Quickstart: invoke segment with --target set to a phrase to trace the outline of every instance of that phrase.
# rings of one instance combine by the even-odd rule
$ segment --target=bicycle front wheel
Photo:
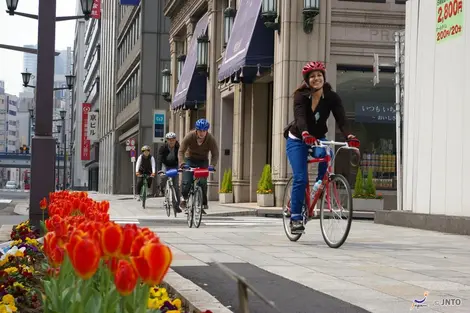
[[[141,193],[142,197],[142,208],[145,209],[147,194],[147,187],[146,185],[142,187],[143,189]]]
[[[166,213],[168,217],[170,217],[171,211],[172,202],[173,198],[172,195],[171,188],[167,185],[165,189],[165,197],[164,204]]]
[[[193,205],[194,219],[194,226],[198,229],[200,225],[202,220],[202,199],[203,195],[202,188],[198,186],[195,190],[194,197]]]
[[[338,248],[342,246],[346,240],[350,231],[352,221],[353,211],[352,191],[348,182],[344,176],[335,174],[331,176],[328,184],[323,192],[323,196],[320,205],[320,227],[325,243],[332,248]],[[337,236],[333,234],[334,229],[339,229]]]
[[[178,205],[176,193],[173,186],[171,186],[171,192],[172,196],[170,197],[172,205],[175,219],[177,216],[177,209]]]
[[[291,177],[286,186],[285,191],[284,189],[283,203],[282,214],[284,230],[287,237],[290,241],[298,241],[302,235],[303,234],[292,234],[291,231],[290,223],[291,209],[291,194],[293,182],[293,178]]]
[[[187,207],[187,221],[189,228],[191,228],[193,227],[194,219],[194,201],[193,196],[191,193],[189,197],[188,196]]]

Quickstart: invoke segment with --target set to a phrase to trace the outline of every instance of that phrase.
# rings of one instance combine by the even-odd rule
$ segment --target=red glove
[[[354,135],[350,134],[347,137],[347,141],[350,147],[352,147],[359,148],[360,146],[360,142]]]
[[[304,131],[302,134],[303,142],[304,140],[305,144],[312,146],[316,144],[316,140],[317,141],[315,137],[311,136],[308,132]]]

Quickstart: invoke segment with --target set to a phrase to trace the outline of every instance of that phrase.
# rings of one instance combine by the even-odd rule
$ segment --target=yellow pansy
[[[179,309],[181,309],[182,303],[180,299],[178,298],[177,298],[172,301],[172,305],[176,306]]]
[[[18,269],[15,267],[11,267],[4,269],[5,272],[9,274],[12,274],[18,272]]]
[[[7,305],[13,305],[15,304],[15,300],[13,296],[11,294],[7,294],[2,297],[2,302]]]

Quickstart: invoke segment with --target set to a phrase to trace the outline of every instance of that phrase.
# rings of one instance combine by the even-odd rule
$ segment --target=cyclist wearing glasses
[[[173,132],[169,132],[165,135],[166,143],[159,148],[157,160],[157,168],[158,174],[161,174],[168,170],[178,168],[178,151],[180,146],[176,138],[176,134]],[[180,197],[179,190],[179,176],[174,176],[176,177],[172,177],[173,183],[174,188],[176,193],[177,204],[176,211],[180,214],[179,201]],[[161,178],[160,187],[164,193],[168,177],[165,176]]]
[[[297,89],[294,94],[294,120],[286,129],[284,135],[287,140],[286,149],[288,159],[293,171],[293,185],[291,195],[291,220],[290,225],[292,233],[299,233],[304,231],[302,212],[302,207],[305,199],[305,191],[308,180],[308,170],[307,161],[310,147],[316,144],[317,140],[326,141],[327,125],[327,120],[332,112],[341,132],[346,136],[347,140],[355,139],[355,136],[347,132],[345,112],[340,98],[332,89],[331,85],[325,82],[326,70],[325,65],[321,62],[309,62],[302,69],[303,82]],[[317,182],[322,180],[327,170],[327,162],[319,163],[318,170]],[[327,151],[323,148],[314,148],[313,158],[322,158],[326,156]]]
[[[141,148],[142,154],[138,158],[136,164],[136,175],[138,178],[136,194],[140,195],[140,192],[143,185],[143,177],[140,175],[148,175],[147,182],[149,189],[152,183],[152,179],[155,175],[155,161],[154,157],[150,155],[150,146],[145,145]],[[140,201],[140,198],[137,200]]]
[[[217,164],[219,155],[218,152],[218,147],[215,138],[208,132],[210,125],[206,119],[198,119],[195,124],[195,129],[189,132],[182,141],[179,149],[178,156],[180,167],[186,166],[208,168],[209,166],[209,151],[211,154],[211,162],[210,166],[215,167]],[[193,172],[183,172],[182,185],[182,197],[180,203],[181,208],[186,211],[186,202],[193,180]],[[207,181],[204,179],[200,179],[203,195],[203,203],[202,210],[203,214],[206,214],[205,210],[207,210]]]

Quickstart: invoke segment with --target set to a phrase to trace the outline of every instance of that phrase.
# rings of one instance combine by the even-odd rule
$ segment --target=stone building
[[[301,68],[307,61],[320,60],[327,64],[327,79],[342,98],[352,131],[362,140],[363,155],[394,154],[394,121],[361,110],[365,105],[376,104],[383,108],[395,103],[393,74],[394,66],[394,32],[403,28],[405,21],[405,2],[396,0],[359,1],[329,0],[309,1],[312,7],[304,8],[305,1],[245,0],[166,0],[164,14],[171,19],[170,38],[171,67],[163,75],[169,78],[169,89],[162,92],[170,105],[170,128],[181,137],[192,128],[197,118],[204,117],[211,121],[211,131],[219,141],[220,161],[217,175],[210,184],[210,199],[217,199],[218,185],[226,168],[233,168],[233,189],[235,202],[256,202],[256,187],[264,164],[271,164],[275,191],[276,205],[280,206],[285,186],[291,172],[286,156],[283,129],[293,118],[293,92],[301,82]],[[373,53],[380,54],[381,80],[377,87],[372,84]],[[383,171],[378,167],[374,171],[375,178],[394,181],[393,167]],[[335,130],[335,120],[330,117],[328,138],[344,139]],[[339,156],[335,165],[352,177],[345,161]],[[386,188],[393,189],[393,184]]]

